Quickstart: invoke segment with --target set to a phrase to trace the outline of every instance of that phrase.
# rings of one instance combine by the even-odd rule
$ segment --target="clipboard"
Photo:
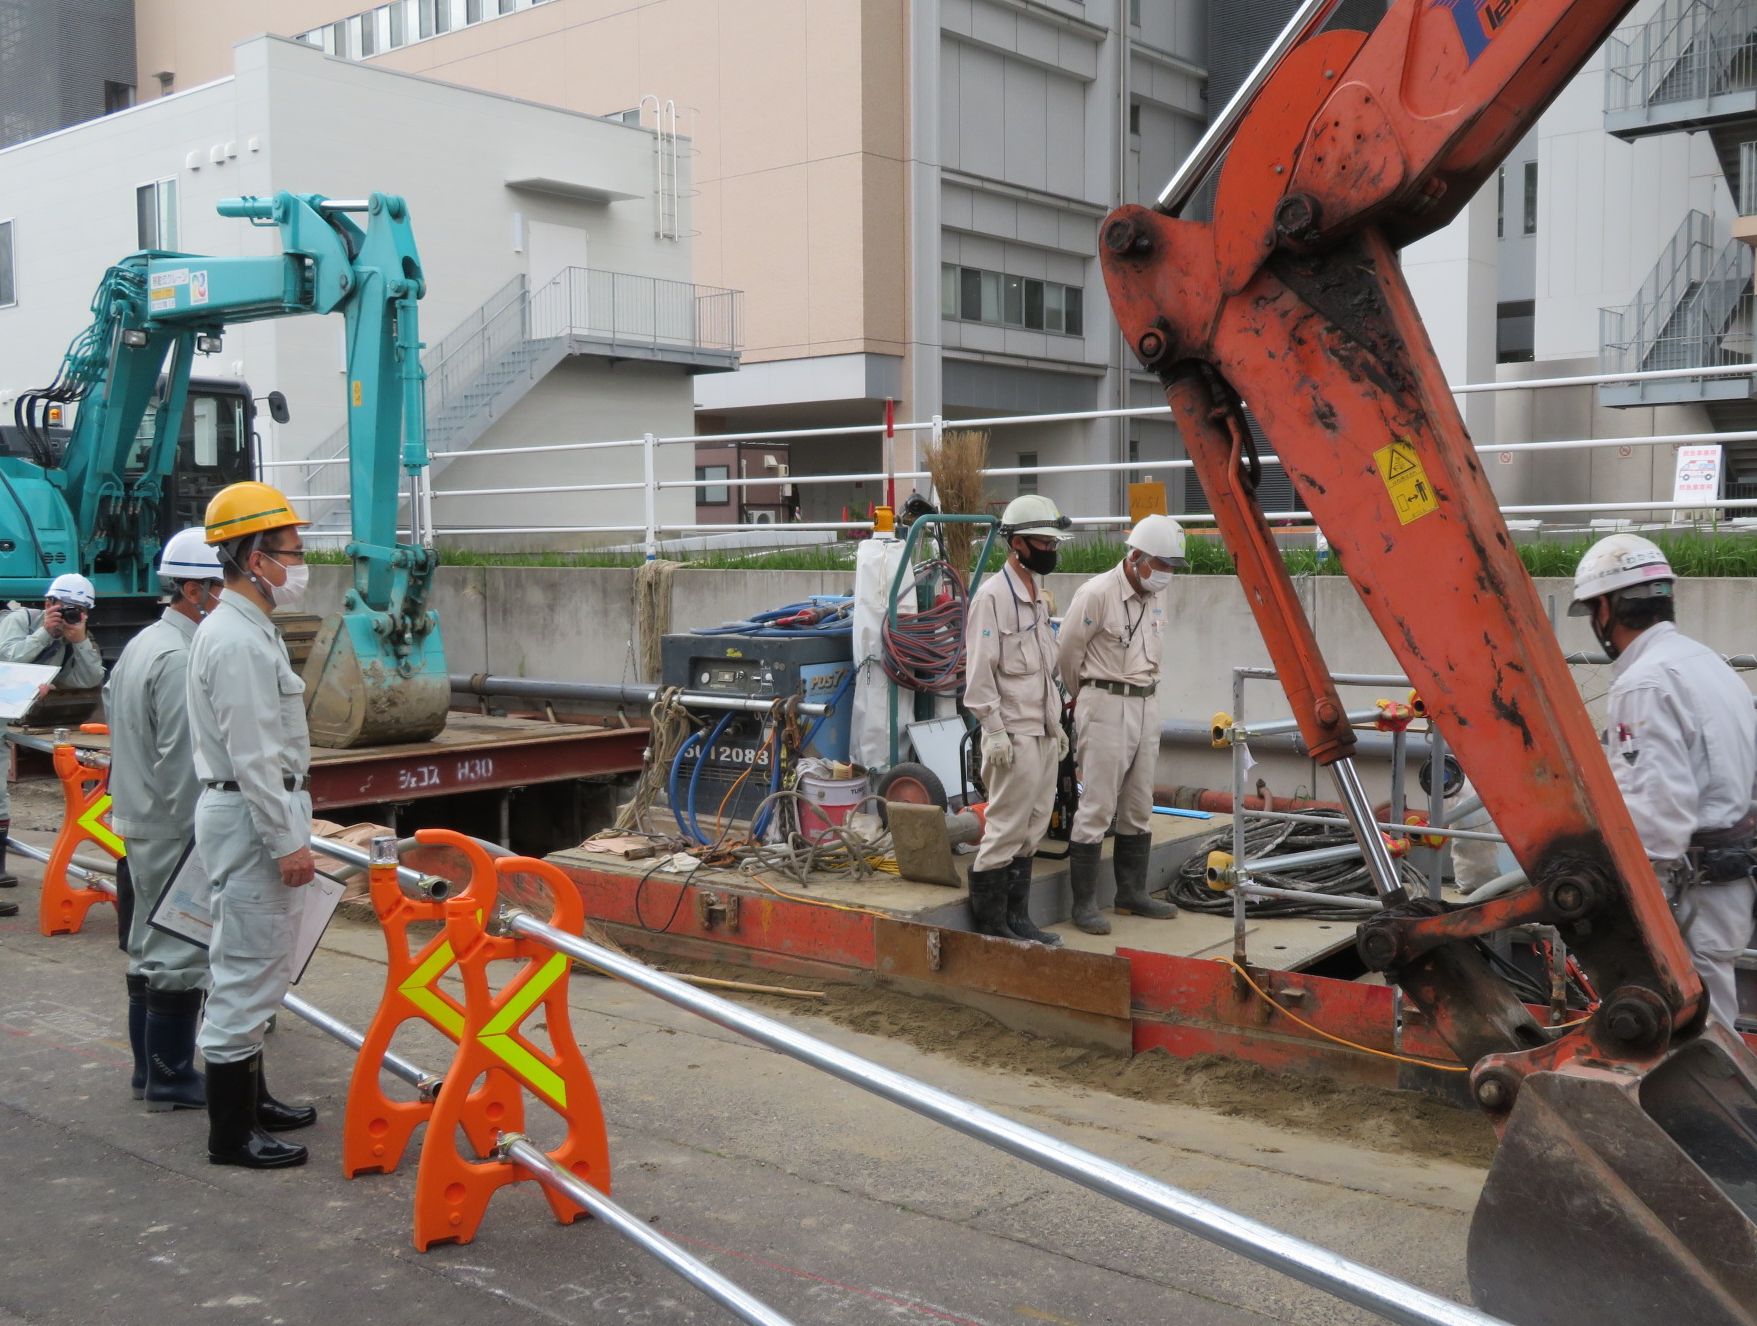
[[[211,947],[213,887],[192,839],[181,854],[170,881],[148,919],[148,925],[205,951]],[[299,984],[345,892],[344,883],[320,872],[311,883],[300,889],[299,918],[292,958],[292,984]]]

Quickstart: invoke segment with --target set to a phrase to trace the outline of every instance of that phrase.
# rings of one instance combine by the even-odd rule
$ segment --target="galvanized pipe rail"
[[[113,898],[117,896],[117,886],[113,880],[71,862],[65,867],[66,873],[84,882],[87,887],[106,893]],[[28,858],[43,864],[50,862],[51,853],[8,835],[6,841],[8,848]]]
[[[1046,1170],[1405,1326],[1506,1326],[1495,1319],[1149,1177],[838,1048],[764,1016],[702,992],[633,959],[552,927],[518,909],[505,909],[497,920],[498,929],[536,940],[596,970],[611,975],[720,1026]]]
[[[643,685],[569,682],[478,674],[450,674],[451,691],[485,698],[490,696],[616,704],[650,705],[663,688]],[[682,706],[768,713],[776,702],[770,698],[757,698],[684,691],[676,697]],[[833,712],[833,705],[802,701],[794,707],[797,713],[809,717],[819,717]]]

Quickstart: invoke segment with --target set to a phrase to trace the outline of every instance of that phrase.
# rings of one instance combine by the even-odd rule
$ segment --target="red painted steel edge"
[[[314,810],[325,810],[358,805],[409,800],[579,778],[639,772],[648,735],[645,728],[594,729],[565,726],[555,735],[491,745],[415,750],[404,747],[366,750],[314,761],[311,773]]]
[[[709,940],[736,950],[764,951],[872,972],[877,963],[873,916],[739,890],[718,879],[691,884],[657,872],[648,877],[558,863],[579,889],[589,919],[656,934]],[[697,899],[707,893],[722,901],[730,894],[738,899],[737,928],[729,928],[724,909],[713,911],[706,927],[699,920]]]

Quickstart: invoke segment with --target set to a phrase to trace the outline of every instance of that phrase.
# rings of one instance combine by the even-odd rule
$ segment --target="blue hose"
[[[678,792],[678,783],[683,760],[694,745],[703,739],[705,729],[697,729],[688,736],[680,746],[673,761],[668,781],[668,800],[681,835],[686,838],[692,837],[684,818],[684,806]]]
[[[754,615],[749,619],[696,630],[692,634],[708,636],[731,634],[780,637],[810,635],[833,635],[852,634],[852,596],[815,596],[808,600]],[[828,611],[828,615],[812,625],[779,627],[770,624],[809,609]]]
[[[771,754],[771,775],[769,793],[771,797],[780,790],[782,761],[781,727],[777,723],[774,730]],[[752,827],[752,838],[760,843],[767,825],[775,809],[775,803],[770,801]]]
[[[704,768],[712,756],[712,748],[735,716],[735,711],[727,711],[713,729],[706,741],[690,777],[688,793],[686,800],[689,823],[689,836],[698,844],[707,844],[709,840],[700,828],[696,813],[696,801],[699,779]]]

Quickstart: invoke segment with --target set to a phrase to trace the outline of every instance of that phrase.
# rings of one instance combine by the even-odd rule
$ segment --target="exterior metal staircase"
[[[1747,117],[1757,110],[1757,0],[1667,0],[1647,23],[1614,35],[1606,43],[1606,129],[1624,140],[1688,129],[1711,129],[1731,118]]]
[[[435,487],[446,469],[562,361],[572,355],[595,355],[613,359],[637,358],[675,364],[691,372],[727,371],[738,367],[741,292],[649,277],[569,266],[535,292],[523,275],[513,278],[422,355],[426,376],[426,438],[431,457],[428,479]],[[347,488],[348,433],[345,424],[312,451],[312,461],[331,462],[303,470],[303,483],[289,482],[287,491],[302,497],[312,536],[345,537],[349,532]]]

